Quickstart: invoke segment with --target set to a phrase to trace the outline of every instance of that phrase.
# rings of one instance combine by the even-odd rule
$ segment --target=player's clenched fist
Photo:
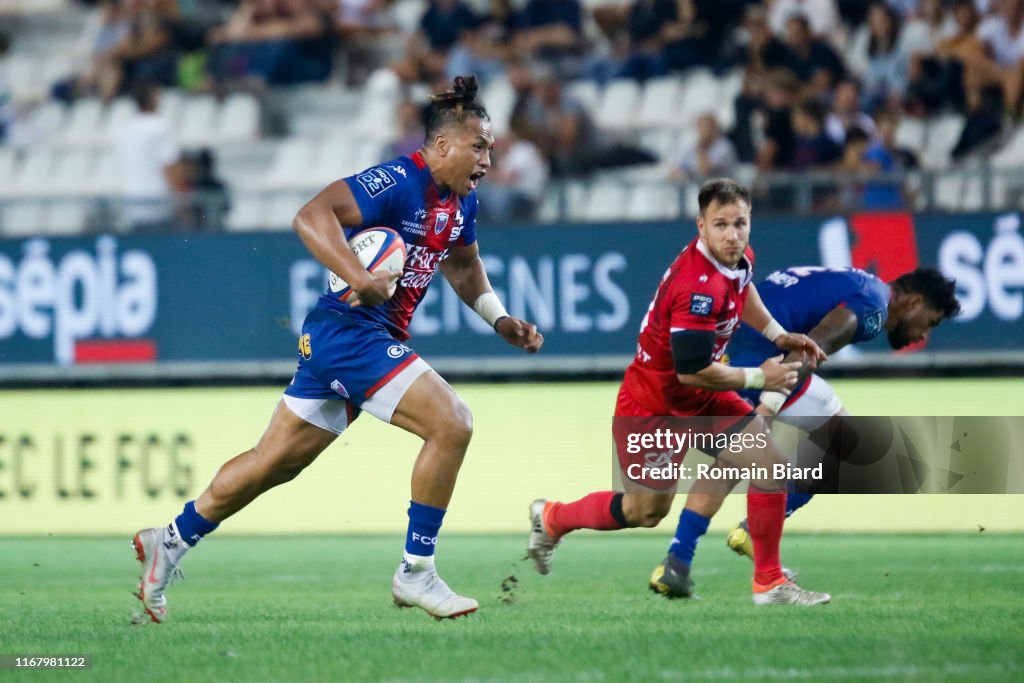
[[[815,369],[822,363],[827,360],[827,354],[819,347],[815,341],[805,334],[788,332],[775,338],[774,342],[780,349],[802,353],[811,369]]]
[[[528,353],[535,353],[542,347],[544,340],[543,336],[534,324],[509,316],[502,318],[495,323],[495,328],[499,335],[509,343],[517,347],[525,349]]]
[[[798,361],[785,363],[781,361],[785,357],[781,354],[775,357],[767,359],[760,367],[764,375],[764,383],[763,390],[768,391],[779,391],[787,396],[797,380],[797,372],[802,363]]]

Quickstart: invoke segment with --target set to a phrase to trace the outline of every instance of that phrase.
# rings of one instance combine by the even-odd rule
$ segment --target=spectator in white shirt
[[[548,162],[534,143],[520,135],[514,124],[498,146],[494,167],[488,174],[488,181],[477,190],[481,194],[480,210],[487,219],[502,221],[529,221],[535,219],[549,176]]]
[[[697,180],[719,176],[730,176],[734,174],[737,161],[737,153],[733,144],[722,132],[717,119],[713,113],[704,113],[698,119],[696,125],[698,136],[693,145],[684,152],[677,166],[673,171],[673,177],[682,180]]]
[[[117,144],[122,172],[123,222],[136,231],[152,231],[171,227],[175,217],[175,194],[184,190],[186,186],[180,151],[171,131],[169,122],[157,111],[158,95],[156,87],[149,83],[141,83],[132,92],[139,111],[117,131]]]

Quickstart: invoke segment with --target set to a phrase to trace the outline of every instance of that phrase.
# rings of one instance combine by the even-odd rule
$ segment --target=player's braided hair
[[[701,187],[698,197],[698,203],[700,214],[704,214],[711,203],[716,201],[721,205],[733,204],[742,201],[751,208],[751,197],[748,189],[733,179],[727,178],[717,178],[706,181]]]
[[[944,318],[952,318],[959,314],[961,306],[956,296],[955,287],[955,280],[944,277],[941,272],[934,268],[928,267],[918,267],[913,271],[904,274],[891,283],[900,291],[906,293],[915,293],[921,295],[930,307],[942,313]]]
[[[431,96],[429,113],[427,117],[426,133],[428,142],[438,130],[452,123],[461,123],[471,116],[477,117],[483,120],[490,120],[489,115],[483,105],[477,98],[479,86],[475,75],[455,76],[452,90],[436,94]]]

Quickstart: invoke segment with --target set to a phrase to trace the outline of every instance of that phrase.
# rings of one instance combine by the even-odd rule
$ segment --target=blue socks
[[[182,540],[189,546],[194,546],[207,534],[215,530],[220,525],[203,518],[196,510],[194,501],[190,501],[185,504],[183,512],[173,522]]]
[[[794,512],[808,503],[812,498],[814,494],[808,493],[795,493],[791,492],[787,494],[785,513],[787,518]]]
[[[699,514],[689,509],[684,509],[681,515],[675,536],[669,548],[669,553],[677,558],[689,567],[692,563],[696,547],[699,540],[707,531],[710,519]]]
[[[446,510],[410,501],[410,506],[408,511],[409,523],[405,547],[405,553],[408,559],[410,555],[417,559],[432,558],[434,554],[438,535]]]

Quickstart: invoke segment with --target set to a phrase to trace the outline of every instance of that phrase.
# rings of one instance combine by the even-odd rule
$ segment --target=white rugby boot
[[[551,504],[547,499],[536,499],[530,504],[529,513],[531,524],[531,531],[528,542],[528,555],[540,575],[547,575],[550,571],[555,551],[561,541],[548,534],[544,521],[545,512]]]
[[[829,603],[831,598],[828,593],[809,591],[800,587],[791,580],[785,579],[773,587],[759,585],[755,582],[752,598],[755,605],[795,604],[796,605],[809,606]]]
[[[161,623],[165,620],[167,612],[166,587],[175,579],[183,578],[181,571],[171,560],[163,541],[164,532],[162,528],[141,529],[134,537],[132,543],[142,570],[140,577],[139,590],[136,596],[142,602],[146,612],[155,623]],[[179,539],[174,543],[183,543]]]
[[[395,604],[400,607],[420,607],[436,619],[455,618],[475,612],[479,606],[478,602],[474,599],[458,595],[439,577],[433,564],[413,565],[403,559],[396,571],[392,583],[392,593]]]

